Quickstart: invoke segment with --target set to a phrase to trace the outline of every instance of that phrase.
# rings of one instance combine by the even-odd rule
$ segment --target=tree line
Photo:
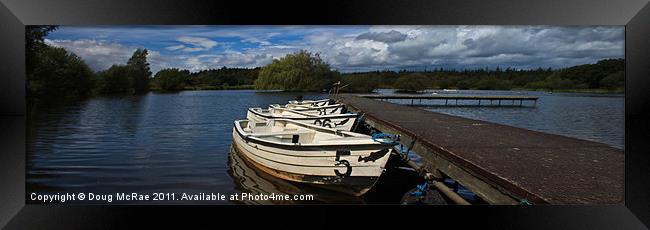
[[[83,99],[95,95],[128,95],[145,93],[152,90],[169,91],[192,89],[229,89],[252,88],[260,68],[247,69],[243,68],[226,68],[205,70],[192,73],[190,71],[173,68],[163,69],[152,75],[147,59],[148,49],[136,49],[126,63],[113,65],[107,69],[95,72],[91,70],[81,57],[60,47],[51,46],[45,43],[44,39],[48,34],[57,29],[57,26],[27,26],[25,35],[26,51],[27,98],[31,101],[66,101]]]
[[[254,82],[257,78],[260,68],[231,68],[223,67],[219,69],[202,70],[197,72],[191,72],[187,70],[175,68],[162,69],[154,75],[152,87],[156,90],[166,91],[189,90],[212,90],[235,89],[252,89]]]
[[[450,70],[438,69],[424,72],[404,71],[381,71],[343,74],[342,80],[351,86],[347,91],[356,92],[369,92],[377,88],[393,88],[405,92],[416,92],[428,89],[463,89],[496,90],[526,89],[535,90],[598,90],[622,92],[624,88],[624,59],[603,59],[594,64],[587,64],[558,69],[546,69],[518,70],[507,68],[464,70]]]
[[[149,91],[151,72],[147,61],[148,49],[137,49],[124,65],[114,65],[106,70],[95,72],[91,70],[81,57],[60,47],[48,46],[44,41],[45,36],[57,28],[54,26],[26,26],[26,56],[27,96],[28,100],[54,101],[63,100],[76,100],[99,94],[137,94]]]
[[[214,89],[272,89],[288,91],[328,91],[338,81],[343,85],[342,92],[371,92],[378,88],[393,88],[403,92],[417,92],[428,89],[469,89],[492,90],[527,89],[562,90],[593,90],[624,91],[624,59],[605,59],[593,64],[587,64],[559,69],[547,69],[517,70],[510,68],[502,69],[446,70],[441,68],[428,71],[379,71],[348,73],[341,73],[335,70],[316,53],[301,50],[278,59],[263,67],[253,68],[228,68],[212,69],[195,72],[176,68],[162,69],[153,76],[147,59],[148,49],[136,49],[126,63],[112,66],[107,69],[96,72],[92,71],[82,58],[62,48],[45,44],[44,39],[49,33],[55,30],[56,26],[27,26],[26,31],[26,64],[28,100],[71,100],[80,99],[95,95],[114,94],[139,94],[154,90],[165,91]]]
[[[341,92],[370,92],[379,88],[392,88],[402,92],[418,92],[428,89],[467,89],[490,90],[528,89],[559,90],[601,90],[622,92],[624,88],[624,59],[607,59],[601,60],[594,64],[587,64],[558,69],[546,69],[518,70],[510,68],[502,69],[498,67],[494,69],[454,70],[436,69],[429,71],[380,71],[349,73],[340,73],[334,70],[317,55],[303,50],[276,60],[261,69],[255,83],[256,89],[279,89],[289,91],[311,91],[326,90],[332,87],[333,83],[340,82],[343,87]]]

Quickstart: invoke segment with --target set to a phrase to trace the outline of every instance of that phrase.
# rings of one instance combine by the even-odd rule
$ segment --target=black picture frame
[[[367,213],[372,214],[382,212],[406,215],[395,219],[412,219],[421,215],[427,223],[436,220],[454,220],[473,219],[458,224],[479,223],[483,226],[499,228],[560,229],[646,229],[650,222],[650,198],[649,191],[650,159],[647,149],[650,126],[648,106],[650,91],[650,6],[647,0],[536,0],[483,1],[479,0],[453,1],[390,1],[382,0],[281,2],[277,1],[160,1],[150,0],[132,1],[36,0],[30,1],[0,0],[0,124],[0,225],[10,229],[57,228],[95,228],[131,226],[130,221],[148,221],[150,217],[166,222],[181,216],[190,216],[217,211],[232,213],[246,213],[267,218],[283,218],[282,213],[290,212],[305,219],[311,213]],[[625,204],[590,206],[474,206],[470,207],[448,206],[344,206],[253,207],[247,206],[166,206],[90,205],[25,205],[25,141],[26,131],[24,25],[146,25],[208,25],[215,24],[234,25],[492,25],[625,25],[625,60],[626,64],[625,115]],[[196,220],[211,225],[221,225],[208,219]]]

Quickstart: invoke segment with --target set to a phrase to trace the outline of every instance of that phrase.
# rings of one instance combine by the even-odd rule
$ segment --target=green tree
[[[97,94],[117,94],[128,93],[130,90],[130,83],[128,75],[130,70],[129,67],[122,65],[112,65],[108,70],[101,71],[96,74],[96,79],[95,90]]]
[[[313,54],[304,50],[295,53],[286,55],[285,57],[275,60],[260,70],[258,79],[255,82],[255,89],[279,89],[287,91],[321,91],[319,90],[330,88],[331,84],[340,79],[338,72],[332,71],[328,63],[322,60],[319,54]]]
[[[624,76],[624,72],[622,71],[617,71],[619,72],[612,73],[608,75],[600,81],[600,86],[604,88],[611,89],[623,88],[625,84]]]
[[[164,69],[157,72],[153,79],[154,84],[159,88],[164,91],[173,91],[180,90],[184,89],[185,83],[187,78],[190,74],[188,70],[180,70],[176,68],[170,69]]]
[[[57,26],[26,26],[25,31],[25,40],[26,62],[26,72],[28,79],[35,68],[36,62],[38,62],[37,57],[38,54],[45,49],[48,48],[48,45],[44,43],[44,38],[50,33],[55,30],[56,30]]]
[[[509,90],[512,83],[510,81],[506,80],[499,79],[494,76],[488,76],[490,77],[485,77],[479,80],[476,84],[476,88],[480,90]]]
[[[456,87],[459,89],[469,89],[473,88],[477,85],[478,81],[478,79],[474,77],[466,76],[458,76],[457,79]]]
[[[224,88],[234,86],[245,88],[252,86],[257,78],[260,68],[254,68],[250,69],[246,68],[231,68],[223,67],[219,69],[214,69],[204,70],[190,74],[186,81],[186,86],[189,86],[193,88]]]
[[[560,78],[567,79],[571,80],[574,84],[579,85],[586,85],[588,88],[593,89],[601,88],[600,84],[603,79],[609,75],[618,72],[624,71],[624,67],[625,63],[624,59],[604,59],[599,61],[595,64],[588,64],[573,66],[562,70],[557,73],[560,74]]]
[[[147,61],[148,49],[137,49],[127,63],[128,71],[127,75],[129,80],[130,87],[133,93],[141,93],[149,91],[149,81],[152,74],[150,70],[149,64]]]
[[[429,77],[431,82],[426,83],[427,87],[470,89],[504,89],[518,88],[562,90],[569,89],[601,89],[619,90],[624,88],[624,59],[603,59],[594,64],[587,64],[574,66],[562,69],[541,68],[524,70],[508,67],[504,70],[500,67],[494,70],[484,69],[447,70],[439,69],[434,72],[419,73]],[[418,86],[403,77],[415,73],[404,70],[399,71],[384,71],[345,73],[342,77],[343,81],[355,85],[362,85],[363,81],[374,85],[373,79],[379,83],[377,88],[408,88],[411,84],[414,88]],[[356,86],[348,90],[356,88],[361,88],[361,86]],[[402,90],[414,92],[418,90]],[[397,79],[402,79],[398,84]],[[364,80],[361,76],[367,76]]]
[[[68,52],[62,48],[47,46],[39,48],[34,55],[31,63],[32,67],[28,71],[27,88],[28,98],[37,98],[44,101],[65,100],[74,100],[84,98],[90,95],[93,83],[92,80],[93,73],[81,58],[73,53]]]
[[[423,74],[419,73],[412,73],[400,77],[396,80],[395,84],[395,88],[402,92],[416,92],[424,90],[432,87],[432,81],[428,77]]]
[[[371,92],[377,88],[379,84],[380,79],[378,74],[373,73],[368,73],[364,74],[359,74],[347,76],[342,77],[342,84],[347,86],[340,91],[342,92],[349,92],[364,93]]]
[[[563,77],[564,76],[560,73],[554,73],[550,75],[547,78],[542,81],[531,82],[526,84],[524,88],[539,89],[548,89],[552,90],[565,89],[571,89],[578,88],[572,81],[568,79]]]

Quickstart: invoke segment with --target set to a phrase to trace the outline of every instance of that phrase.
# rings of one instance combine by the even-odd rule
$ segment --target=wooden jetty
[[[504,95],[358,95],[361,97],[391,102],[391,101],[402,100],[406,100],[406,105],[417,106],[520,106],[518,107],[528,106],[535,107],[538,97],[534,96]],[[458,104],[459,101],[473,101],[475,104]],[[425,103],[429,101],[438,101],[441,103]],[[533,102],[527,104],[523,101]],[[444,99],[444,105],[442,102]],[[408,103],[410,99],[410,104]]]
[[[339,102],[345,104],[349,110],[363,114],[364,123],[384,132],[401,135],[401,143],[413,143],[412,150],[420,155],[426,171],[438,178],[447,176],[459,182],[490,204],[518,204],[529,202],[536,204],[622,204],[624,200],[624,151],[601,143],[534,131],[482,121],[469,119],[427,111],[418,108],[394,104],[359,96],[342,94],[335,97]]]

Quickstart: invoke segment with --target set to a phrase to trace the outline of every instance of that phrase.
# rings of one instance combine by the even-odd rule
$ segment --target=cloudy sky
[[[118,26],[96,26],[90,27],[62,26],[45,38],[48,44],[62,47],[83,57],[93,70],[103,70],[114,64],[124,64],[136,48],[145,48],[149,50],[148,58],[154,73],[163,68],[175,67],[193,71],[224,67],[258,67],[301,49],[319,53],[333,68],[343,72],[382,70],[449,68],[462,69],[508,67],[523,69],[552,67],[557,68],[595,62],[602,58],[624,58],[624,30],[623,26],[590,27],[508,26]]]

